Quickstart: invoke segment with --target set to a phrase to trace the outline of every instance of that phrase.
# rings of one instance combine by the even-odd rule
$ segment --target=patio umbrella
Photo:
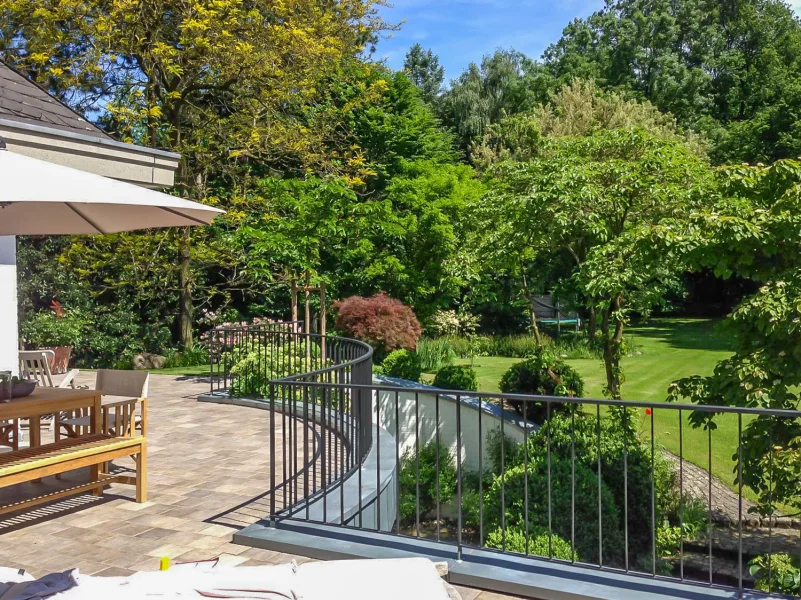
[[[79,170],[25,156],[0,148],[0,235],[56,235],[103,234],[141,229],[180,226],[205,225],[224,211],[166,194]]]

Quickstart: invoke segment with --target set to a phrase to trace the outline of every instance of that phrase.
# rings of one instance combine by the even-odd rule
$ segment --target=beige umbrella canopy
[[[0,139],[0,235],[57,235],[102,234],[141,229],[210,224],[213,218],[225,211],[112,179],[14,153],[4,149]]]

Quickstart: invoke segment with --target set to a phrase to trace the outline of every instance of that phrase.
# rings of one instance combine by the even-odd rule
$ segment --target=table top
[[[89,390],[62,388],[37,387],[31,395],[21,398],[15,398],[8,402],[0,402],[0,420],[5,420],[47,414],[57,411],[90,406],[100,403],[102,392],[98,390]]]

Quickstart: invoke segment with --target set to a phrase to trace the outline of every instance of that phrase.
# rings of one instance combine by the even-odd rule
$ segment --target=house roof
[[[112,139],[109,135],[55,98],[42,88],[0,60],[0,118],[13,121],[108,139]]]

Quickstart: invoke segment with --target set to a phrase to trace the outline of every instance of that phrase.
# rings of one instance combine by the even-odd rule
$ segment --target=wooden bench
[[[0,507],[0,514],[6,513],[88,491],[101,496],[103,487],[114,482],[136,485],[136,502],[145,502],[147,493],[147,439],[141,436],[129,437],[116,437],[108,435],[98,434],[74,439],[67,439],[51,444],[0,454],[0,488],[31,481],[90,466],[90,482],[53,492]],[[124,456],[132,456],[136,463],[136,477],[109,474],[101,471],[101,467],[110,461]]]

